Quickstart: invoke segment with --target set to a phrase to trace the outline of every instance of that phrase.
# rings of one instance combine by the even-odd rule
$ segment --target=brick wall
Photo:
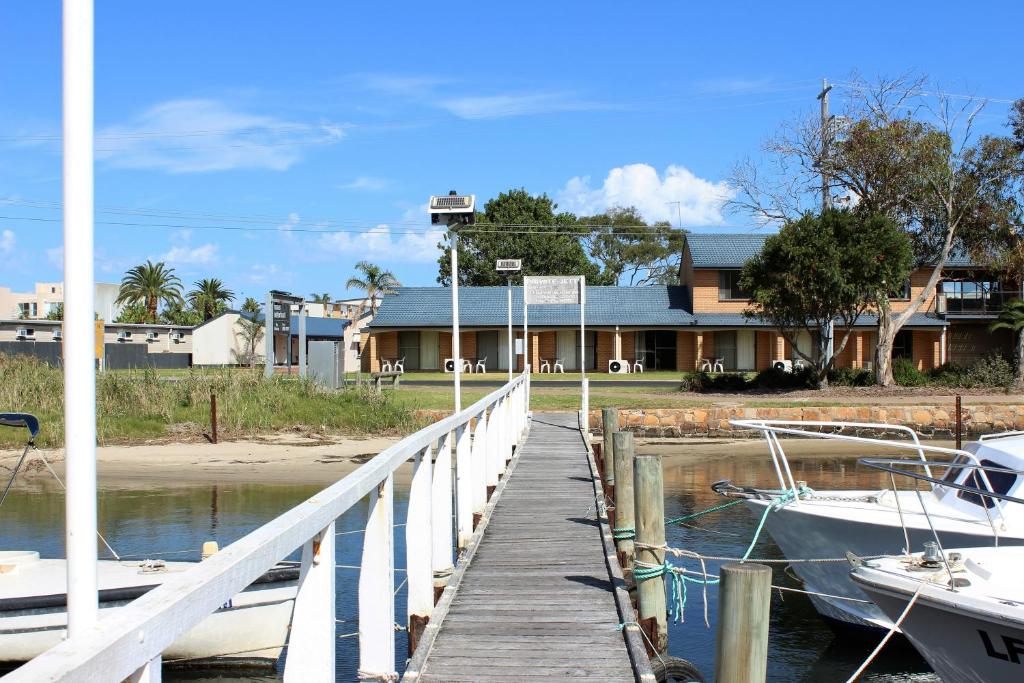
[[[914,330],[912,334],[912,345],[913,363],[918,370],[926,371],[939,366],[941,358],[940,344],[941,340],[940,333],[923,330]]]
[[[609,361],[614,358],[614,331],[609,331],[599,330],[596,334],[596,371],[600,373],[607,372]]]
[[[363,351],[361,359],[361,368],[363,372],[378,372],[380,368],[378,347],[379,337],[381,333],[371,333],[366,341],[367,347]]]
[[[684,372],[688,372],[698,368],[697,354],[696,349],[696,333],[679,331],[678,330],[676,344],[677,344],[676,365],[678,371]]]
[[[536,366],[539,371],[542,359],[548,360],[553,367],[556,354],[556,331],[545,331],[538,334],[537,349]]]
[[[920,294],[924,289],[932,269],[920,269],[913,272],[910,277],[911,287],[910,298],[912,299]],[[910,304],[910,300],[891,300],[891,307],[893,312],[900,312],[906,310]],[[924,304],[919,308],[919,312],[926,312],[934,309],[934,303],[935,293],[933,288]]]
[[[375,372],[380,371],[380,361],[390,359],[394,359],[398,357],[398,333],[394,331],[380,333],[377,344],[377,367],[370,371]]]
[[[460,331],[460,353],[463,358],[469,360],[475,359],[477,354],[477,336],[475,331]]]
[[[719,271],[715,269],[699,269],[693,271],[693,285],[692,289],[693,309],[694,313],[707,312],[719,312],[742,313],[748,305],[748,301],[719,301]]]
[[[440,362],[443,364],[445,360],[453,357],[452,344],[452,332],[439,332]]]
[[[621,337],[622,350],[621,348],[622,359],[632,363],[636,360],[636,337],[635,332],[629,331],[624,331],[620,333]]]
[[[775,344],[775,333],[764,331],[756,331],[756,363],[755,367],[759,371],[769,368],[774,360]]]

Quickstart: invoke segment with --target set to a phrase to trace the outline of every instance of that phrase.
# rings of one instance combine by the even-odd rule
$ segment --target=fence
[[[92,630],[56,646],[5,677],[8,683],[48,680],[160,680],[161,653],[180,635],[191,629],[281,560],[301,546],[301,569],[284,672],[285,681],[335,681],[335,520],[369,494],[369,506],[358,586],[360,679],[395,681],[395,642],[393,484],[395,470],[411,461],[413,466],[406,527],[407,625],[424,624],[434,608],[434,583],[452,573],[455,549],[465,547],[473,533],[473,516],[485,510],[488,488],[494,485],[527,429],[529,378],[525,373],[466,409],[412,434],[384,451],[341,480],[185,572],[174,577],[128,605],[106,614]]]

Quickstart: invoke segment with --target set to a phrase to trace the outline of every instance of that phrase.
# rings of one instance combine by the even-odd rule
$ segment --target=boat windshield
[[[985,470],[992,492],[1007,495],[1016,483],[1018,475],[1001,464],[989,459],[981,459],[980,464]],[[962,500],[977,505],[983,505],[987,508],[995,507],[995,498],[971,491],[960,490],[957,495]],[[971,469],[962,483],[976,488],[980,491],[988,491],[981,478],[977,469]],[[957,468],[950,468],[950,472],[946,475],[945,480],[950,481],[954,480]]]

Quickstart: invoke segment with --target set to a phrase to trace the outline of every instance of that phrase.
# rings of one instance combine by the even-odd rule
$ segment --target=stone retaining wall
[[[953,438],[955,430],[955,415],[952,406],[918,406],[778,407],[709,406],[705,408],[641,409],[619,409],[619,428],[647,437],[675,437],[698,436],[721,437],[759,437],[761,432],[733,427],[728,421],[734,419],[776,419],[785,420],[865,422],[908,426],[923,435],[933,438]],[[1024,429],[1024,404],[990,404],[963,408],[963,435]],[[590,416],[591,433],[600,434],[602,429],[600,410],[592,410]]]

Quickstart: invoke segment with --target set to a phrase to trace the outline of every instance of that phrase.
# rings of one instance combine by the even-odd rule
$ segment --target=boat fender
[[[661,655],[652,659],[651,664],[653,672],[658,683],[668,683],[673,681],[677,683],[705,683],[705,680],[695,665],[687,660],[673,656]]]

